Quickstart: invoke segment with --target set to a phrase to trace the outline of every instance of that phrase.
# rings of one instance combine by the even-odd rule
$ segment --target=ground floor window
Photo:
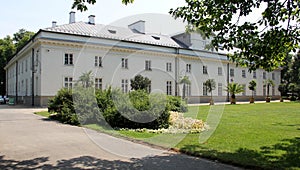
[[[223,92],[222,85],[222,83],[218,83],[218,96],[222,96]]]
[[[64,80],[64,87],[70,89],[72,89],[73,83],[72,85],[73,81],[73,78],[71,77],[65,77]]]
[[[168,95],[172,95],[172,81],[167,81],[166,84],[166,94]]]
[[[122,79],[121,86],[123,94],[124,93],[128,93],[128,86],[129,85],[128,81],[129,83],[128,79]]]
[[[95,78],[95,89],[99,89],[102,90],[102,78]]]

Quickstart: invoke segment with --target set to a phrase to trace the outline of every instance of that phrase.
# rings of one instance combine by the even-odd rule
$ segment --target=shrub
[[[96,96],[98,105],[103,114],[103,116],[110,126],[114,128],[130,128],[134,129],[141,128],[156,129],[161,128],[168,127],[168,123],[169,115],[167,107],[164,106],[162,107],[158,96],[152,97],[146,92],[142,90],[138,90],[130,93],[131,94],[125,94],[118,90],[113,90],[109,87],[108,89],[98,93]],[[149,101],[151,97],[151,102]]]
[[[50,118],[60,121],[60,122],[69,124],[74,125],[79,125],[79,122],[76,114],[75,111],[73,102],[72,91],[65,88],[59,90],[57,94],[54,98],[49,101],[48,108],[48,112],[52,113],[56,113],[50,115]]]
[[[180,97],[176,96],[169,96],[167,97],[168,101],[168,104],[169,110],[177,112],[186,112],[188,111],[188,107],[187,106],[186,101],[182,100]]]

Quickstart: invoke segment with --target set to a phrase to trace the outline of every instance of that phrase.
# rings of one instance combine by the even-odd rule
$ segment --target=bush
[[[152,97],[146,92],[142,90],[132,91],[129,95],[123,93],[119,90],[113,90],[110,88],[98,93],[96,96],[99,108],[103,112],[103,116],[108,123],[114,128],[130,128],[134,129],[141,128],[155,129],[162,128],[167,128],[169,124],[168,121],[169,115],[168,110],[166,106],[161,107],[162,104],[159,101],[157,96],[154,97],[157,99],[152,99]],[[151,102],[149,101],[151,97]]]
[[[63,123],[74,125],[79,125],[79,122],[76,114],[75,111],[73,102],[72,91],[65,88],[64,88],[60,90],[59,90],[57,94],[54,98],[49,101],[48,108],[48,112],[52,113],[56,113],[50,115],[50,118],[57,120]]]
[[[187,112],[188,110],[188,108],[186,102],[179,97],[177,96],[169,96],[167,97],[168,99],[168,106],[171,111],[179,112],[184,113],[182,112]]]

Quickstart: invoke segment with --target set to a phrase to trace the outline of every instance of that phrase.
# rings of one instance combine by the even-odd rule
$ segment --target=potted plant
[[[234,83],[229,83],[225,90],[231,94],[231,104],[236,104],[236,97],[235,95],[243,92],[244,91],[244,87],[241,85],[237,83],[236,83],[232,82]]]
[[[264,80],[264,84],[267,88],[267,93],[266,102],[270,102],[271,101],[271,97],[269,95],[270,86],[274,86],[275,85],[273,80],[269,79],[268,78],[265,82]]]
[[[215,83],[214,79],[209,79],[205,82],[204,83],[205,87],[206,85],[207,91],[211,93],[210,105],[214,105],[214,102],[212,96],[212,91],[215,90],[216,86],[216,81]]]
[[[250,91],[251,89],[252,93],[252,97],[250,99],[250,103],[254,103],[255,99],[254,98],[254,92],[256,89],[257,84],[255,80],[253,80],[249,82],[249,86],[248,87]]]
[[[186,86],[187,84],[191,84],[191,81],[190,81],[188,76],[184,76],[180,81],[180,82],[178,83],[183,84],[183,91],[182,98],[185,99],[186,99]]]

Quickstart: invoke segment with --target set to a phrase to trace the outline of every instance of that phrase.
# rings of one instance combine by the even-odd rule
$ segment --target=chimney
[[[52,21],[52,28],[55,28],[57,23],[56,21]]]
[[[141,20],[138,21],[133,23],[129,25],[128,24],[128,28],[129,28],[133,31],[138,33],[145,34],[145,21]]]
[[[71,11],[69,14],[69,24],[75,23],[75,12]]]
[[[89,21],[88,23],[94,25],[95,25],[95,15],[91,15],[88,17]]]

